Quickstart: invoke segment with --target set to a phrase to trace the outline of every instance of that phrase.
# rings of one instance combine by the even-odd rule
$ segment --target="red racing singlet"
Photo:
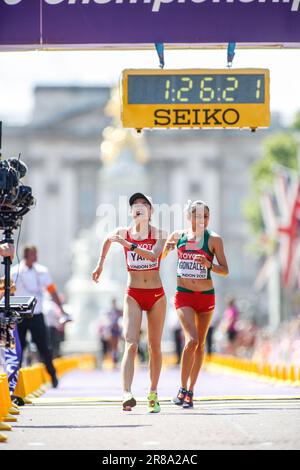
[[[153,261],[144,258],[140,255],[134,251],[132,251],[124,247],[125,254],[127,266],[127,271],[138,271],[159,270],[160,266],[161,256],[157,259]],[[147,239],[141,240],[134,240],[130,235],[128,229],[126,232],[126,239],[128,242],[137,244],[141,248],[149,250],[152,250],[153,246],[156,244],[157,240],[150,237],[150,233],[151,229],[150,230]]]

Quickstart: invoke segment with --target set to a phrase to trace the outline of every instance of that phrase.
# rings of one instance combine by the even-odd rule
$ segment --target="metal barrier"
[[[294,365],[262,363],[255,362],[251,360],[239,358],[233,356],[229,356],[216,354],[211,355],[206,357],[206,363],[215,366],[224,367],[228,369],[238,371],[238,372],[250,375],[254,378],[259,378],[274,382],[279,382],[284,383],[287,385],[300,386],[300,365]]]

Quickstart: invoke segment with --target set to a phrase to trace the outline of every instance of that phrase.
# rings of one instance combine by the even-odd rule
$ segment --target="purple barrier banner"
[[[86,46],[150,44],[157,42],[172,44],[222,43],[233,42],[239,43],[300,45],[300,0],[0,0],[0,46],[24,44],[42,46],[52,45],[57,47],[70,46]]]
[[[41,5],[40,0],[28,0],[24,1],[10,0],[0,0],[0,46],[17,46],[34,45],[40,43]],[[14,47],[16,50],[18,47]]]

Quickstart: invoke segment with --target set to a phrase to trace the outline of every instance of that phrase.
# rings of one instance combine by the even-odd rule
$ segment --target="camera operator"
[[[56,290],[56,286],[54,284],[47,268],[37,263],[37,248],[34,246],[25,246],[23,254],[23,260],[17,265],[12,268],[11,275],[16,285],[16,296],[34,296],[37,300],[37,302],[32,319],[24,319],[18,326],[18,331],[22,350],[23,352],[26,345],[26,334],[29,329],[33,341],[36,345],[42,360],[45,364],[49,374],[51,377],[54,389],[58,386],[58,381],[52,359],[52,354],[48,342],[47,329],[45,323],[44,316],[42,312],[42,305],[44,290],[49,292],[53,300],[59,307],[62,317],[67,317],[64,311]]]

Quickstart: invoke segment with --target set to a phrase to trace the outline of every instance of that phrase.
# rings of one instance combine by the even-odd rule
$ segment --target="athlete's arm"
[[[135,248],[134,252],[138,254],[147,260],[154,261],[159,258],[160,254],[161,254],[165,244],[167,237],[166,232],[161,231],[157,231],[157,243],[153,246],[152,250],[145,249],[140,247]],[[126,248],[130,250],[133,244],[126,240],[120,235],[114,235],[109,239],[113,242],[117,242]]]
[[[97,265],[92,274],[92,278],[97,284],[98,282],[101,274],[103,270],[104,262],[113,241],[112,240],[113,237],[119,236],[119,235],[121,228],[119,227],[116,229],[107,236],[104,240],[101,248],[99,257]]]
[[[142,249],[144,248],[139,248],[139,247],[134,250],[136,252],[143,257],[149,260],[154,261],[159,258],[164,248],[167,238],[167,233],[162,231],[158,231],[158,236],[156,244],[154,245],[153,246],[152,250]]]
[[[179,236],[179,231],[174,231],[168,238],[165,243],[162,255],[162,259],[166,258],[166,257],[169,253],[175,249],[178,242]]]
[[[219,275],[226,276],[229,274],[229,271],[227,262],[224,250],[223,242],[221,237],[217,236],[218,237],[213,237],[213,241],[212,246],[213,250],[218,262],[218,264],[211,264],[212,273],[213,272]]]

